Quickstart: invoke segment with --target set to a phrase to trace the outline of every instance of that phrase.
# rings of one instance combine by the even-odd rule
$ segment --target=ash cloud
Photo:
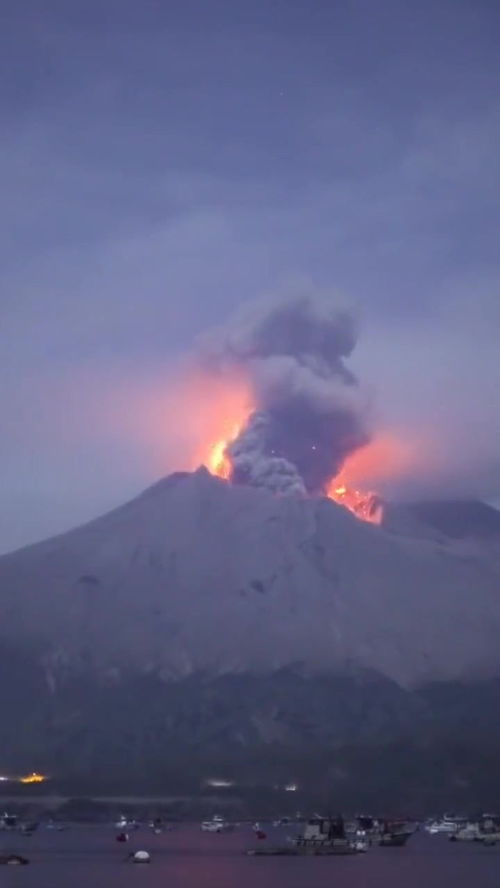
[[[337,474],[348,454],[369,442],[366,400],[355,377],[345,363],[356,345],[357,329],[350,313],[338,309],[329,297],[308,292],[275,301],[260,302],[249,307],[226,326],[217,330],[202,339],[203,360],[209,363],[211,369],[223,374],[241,373],[251,380],[257,407],[238,437],[228,448],[233,481],[268,488],[281,493],[321,493],[329,479]]]

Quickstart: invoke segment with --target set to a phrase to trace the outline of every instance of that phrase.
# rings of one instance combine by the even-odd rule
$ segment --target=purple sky
[[[427,479],[406,478],[392,494],[477,495],[500,501],[500,357],[500,248],[500,98],[500,10],[496,0],[187,0],[25,0],[3,13],[0,40],[1,325],[0,548],[1,552],[84,521],[134,495],[175,463],[166,397],[171,362],[190,347],[195,336],[249,298],[302,282],[334,290],[361,315],[361,339],[352,364],[374,393],[378,422],[414,434],[431,431],[441,453]]]

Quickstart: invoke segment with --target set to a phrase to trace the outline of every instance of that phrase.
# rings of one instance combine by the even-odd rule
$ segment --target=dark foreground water
[[[474,843],[451,843],[445,838],[416,834],[405,848],[371,849],[368,853],[349,857],[323,858],[251,858],[243,852],[256,844],[248,827],[241,827],[235,834],[218,835],[202,833],[194,826],[183,826],[173,832],[155,836],[145,829],[138,831],[127,845],[116,843],[113,827],[75,827],[66,832],[58,833],[41,829],[31,837],[0,834],[0,853],[12,852],[30,857],[31,865],[22,867],[0,866],[0,888],[276,888],[500,888],[500,847],[487,848]],[[153,858],[149,865],[136,865],[124,861],[129,850],[149,850]],[[269,836],[273,842],[285,840],[286,830],[280,831],[281,836]]]

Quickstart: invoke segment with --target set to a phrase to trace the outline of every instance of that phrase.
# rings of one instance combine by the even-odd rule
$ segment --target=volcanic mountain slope
[[[295,778],[313,794],[299,804],[315,806],[326,786],[337,806],[373,808],[392,804],[423,811],[429,808],[494,805],[500,791],[500,771],[498,767],[500,662],[497,640],[500,627],[499,559],[494,541],[454,539],[403,507],[387,509],[389,529],[364,523],[330,500],[274,496],[263,490],[232,486],[202,471],[169,476],[128,504],[81,528],[0,558],[0,767],[9,774],[36,768],[49,772],[62,792],[194,792],[208,774],[230,775],[240,784],[269,786]],[[269,800],[270,807],[283,805],[282,797]]]
[[[354,669],[372,670],[405,686],[421,682],[500,673],[500,563],[429,532],[428,539],[398,534],[363,523],[332,501],[299,497],[275,497],[265,491],[229,485],[201,469],[195,473],[177,473],[161,481],[131,502],[79,529],[0,558],[0,632],[4,641],[22,641],[41,651],[49,685],[64,670],[86,670],[102,676],[121,676],[126,670],[170,680],[195,674],[268,673],[296,663],[309,673],[337,673]]]

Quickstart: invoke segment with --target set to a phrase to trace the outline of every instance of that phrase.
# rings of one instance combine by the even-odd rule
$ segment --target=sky
[[[500,333],[500,180],[499,7],[494,0],[190,0],[26,0],[3,11],[0,38],[0,320],[0,552],[77,525],[126,500],[178,465],[184,406],[170,396],[173,368],[205,329],[221,323],[245,301],[299,286],[326,289],[359,316],[360,339],[350,365],[373,394],[378,426],[396,428],[407,438],[433,440],[424,469],[400,480],[395,496],[479,496],[500,503],[500,361],[497,356]]]

